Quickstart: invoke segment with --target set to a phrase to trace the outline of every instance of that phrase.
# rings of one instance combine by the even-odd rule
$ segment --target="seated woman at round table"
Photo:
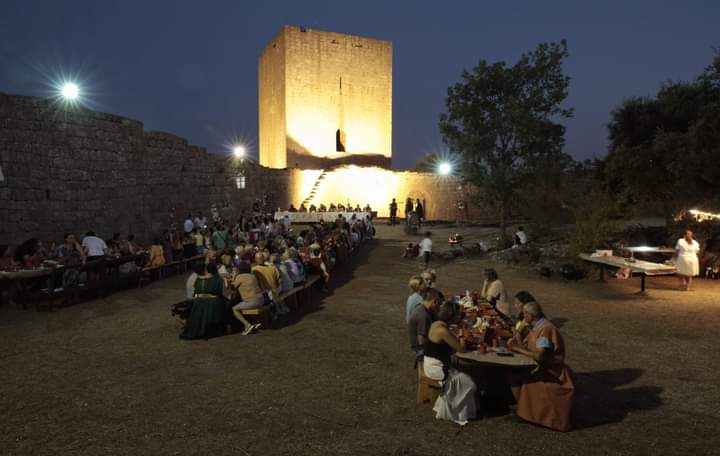
[[[436,418],[449,420],[463,426],[471,419],[475,419],[477,414],[475,400],[476,385],[469,375],[459,371],[451,366],[451,355],[455,352],[466,352],[464,341],[459,340],[447,326],[453,322],[458,320],[460,315],[458,304],[453,301],[446,301],[438,309],[435,316],[436,320],[431,325],[424,347],[423,368],[426,376],[441,383],[442,390],[432,409],[436,412]]]
[[[200,339],[206,339],[226,334],[227,330],[227,325],[232,323],[232,315],[229,308],[226,304],[224,294],[224,281],[218,274],[218,270],[215,262],[206,265],[202,274],[198,276],[195,282],[194,297],[189,317],[180,338],[185,340]]]
[[[510,350],[533,358],[539,364],[535,369],[510,378],[511,388],[518,405],[517,416],[527,421],[560,431],[571,430],[570,415],[574,393],[574,388],[569,369],[564,365],[565,350],[564,341],[558,330],[545,316],[540,305],[534,301],[523,305],[523,319],[531,328],[524,341],[520,343],[513,339],[507,344]]]
[[[507,297],[507,293],[503,283],[499,278],[495,269],[489,268],[484,271],[485,279],[481,292],[481,296],[492,304],[494,308],[506,317],[511,317],[511,312],[509,303]]]

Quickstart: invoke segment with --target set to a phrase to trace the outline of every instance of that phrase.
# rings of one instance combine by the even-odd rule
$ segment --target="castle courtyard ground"
[[[36,312],[9,305],[0,308],[0,454],[64,455],[137,454],[337,455],[542,454],[720,454],[720,393],[718,341],[720,322],[720,281],[698,281],[694,292],[678,292],[673,277],[650,279],[649,297],[637,297],[638,279],[603,284],[590,280],[574,282],[544,278],[525,268],[510,269],[481,258],[461,259],[438,265],[439,288],[449,293],[481,288],[481,269],[494,265],[511,293],[524,289],[532,291],[564,335],[567,347],[567,361],[576,374],[576,430],[561,434],[500,416],[472,422],[464,428],[435,420],[430,405],[415,405],[416,378],[403,318],[408,276],[421,270],[417,262],[400,258],[408,239],[399,227],[378,226],[378,239],[368,243],[333,279],[333,291],[299,316],[251,336],[232,335],[208,341],[180,342],[178,321],[170,316],[169,305],[183,298],[185,277],[177,277],[52,312]],[[445,234],[435,237],[439,249]]]

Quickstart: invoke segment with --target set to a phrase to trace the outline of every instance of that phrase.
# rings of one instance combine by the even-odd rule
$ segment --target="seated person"
[[[434,405],[437,419],[449,420],[463,426],[471,419],[476,418],[475,392],[477,388],[471,377],[467,374],[456,370],[451,364],[451,355],[455,352],[466,352],[464,340],[459,340],[447,326],[452,323],[459,321],[460,315],[458,304],[453,301],[446,301],[440,306],[435,315],[436,320],[431,325],[424,347],[424,354],[423,365],[426,376],[440,382],[443,390]]]
[[[356,212],[361,212],[362,210],[359,204],[357,204],[355,209],[353,210]]]
[[[12,255],[9,255],[9,245],[0,245],[0,270],[8,271],[9,270],[14,270],[17,264],[14,260]]]
[[[265,256],[263,252],[257,252],[255,256],[255,264],[251,267],[251,271],[257,279],[260,287],[263,291],[271,293],[271,297],[277,293],[280,286],[280,274],[274,266],[266,264]]]
[[[305,203],[301,203],[300,207],[299,208],[299,212],[307,212],[307,209],[305,205],[303,204]]]
[[[275,267],[278,271],[280,275],[280,286],[278,291],[282,293],[289,290],[293,288],[293,281],[290,277],[286,265],[282,262],[280,254],[271,254],[270,261]]]
[[[420,274],[423,279],[426,288],[432,288],[436,287],[437,275],[434,269],[427,269],[429,270],[425,270]]]
[[[408,297],[406,302],[406,306],[405,313],[406,323],[409,323],[410,316],[415,308],[419,305],[421,305],[423,300],[422,295],[426,289],[425,284],[421,276],[415,275],[410,278],[408,285],[412,293]]]
[[[415,306],[410,315],[408,322],[408,331],[410,346],[416,357],[416,363],[421,362],[424,354],[424,347],[435,313],[444,300],[442,293],[438,290],[433,288],[428,288],[423,291],[421,305]]]
[[[325,212],[327,211],[327,207],[325,205],[321,203],[318,208],[318,212]]]
[[[309,212],[317,212],[317,207],[313,204],[312,203],[309,207]]]
[[[493,269],[490,268],[485,270],[485,280],[481,292],[481,297],[485,299],[505,318],[510,318],[511,312],[505,289],[501,280],[499,280],[497,272]]]
[[[332,212],[336,212],[337,210],[337,208],[334,203],[331,203],[329,207],[329,211]]]
[[[322,251],[321,247],[317,244],[310,245],[310,254],[309,263],[314,272],[318,273],[322,275],[324,279],[323,286],[323,291],[327,291],[330,278],[330,276],[326,262],[322,257]]]
[[[290,204],[288,211],[291,212],[297,212],[297,210],[294,206],[293,204]]]
[[[156,237],[153,242],[149,250],[149,254],[146,263],[145,268],[152,268],[162,266],[165,264],[165,260],[163,242],[159,237]]]
[[[515,334],[517,337],[517,341],[520,342],[526,337],[529,330],[527,323],[524,319],[523,311],[522,310],[524,305],[532,302],[536,302],[535,298],[527,291],[519,291],[514,297],[514,307],[517,313],[516,315],[511,317],[516,323],[513,329]]]
[[[564,364],[565,348],[563,339],[556,327],[545,317],[539,304],[533,301],[523,306],[523,319],[531,328],[529,333],[521,344],[512,339],[507,347],[512,351],[532,357],[539,365],[533,371],[510,377],[513,394],[518,402],[517,415],[527,421],[560,431],[571,430],[570,415],[574,393],[574,387],[569,370]]]
[[[77,241],[74,234],[67,232],[64,236],[64,242],[56,251],[57,258],[64,267],[62,278],[62,287],[64,288],[78,283],[84,281],[80,274],[80,268],[86,264],[86,256],[84,250]]]
[[[232,323],[232,315],[226,303],[224,295],[224,282],[217,272],[217,266],[211,263],[205,266],[203,273],[198,276],[195,282],[193,302],[188,319],[180,338],[186,340],[208,338],[224,335],[227,331],[227,325]]]
[[[417,244],[409,243],[405,250],[403,255],[402,258],[415,258],[420,255],[419,254],[419,244]]]
[[[346,210],[345,206],[341,203],[337,205],[337,211],[342,212],[344,212]]]
[[[28,269],[38,268],[44,259],[41,252],[41,244],[39,240],[35,238],[30,238],[22,243],[15,249],[13,258],[14,258],[15,263],[19,264],[21,268]]]
[[[371,212],[371,208],[369,204],[366,204],[366,205],[363,210],[366,212]]]

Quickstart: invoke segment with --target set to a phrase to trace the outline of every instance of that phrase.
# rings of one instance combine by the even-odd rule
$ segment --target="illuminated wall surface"
[[[273,168],[304,167],[307,158],[320,158],[352,162],[359,164],[377,158],[389,165],[392,140],[392,42],[335,33],[286,26],[262,51],[259,64],[259,110],[260,164]]]
[[[374,167],[347,166],[324,172],[320,170],[293,170],[290,201],[298,208],[315,187],[315,196],[307,203],[318,206],[322,203],[329,207],[330,203],[364,207],[367,203],[382,217],[389,217],[389,204],[394,197],[399,206],[399,215],[403,216],[405,199],[409,197],[424,201],[428,218],[450,220],[457,220],[463,214],[458,214],[457,203],[462,200],[466,201],[468,188],[464,186],[458,177],[442,177],[432,173],[400,172]],[[318,181],[320,174],[324,174],[323,179]]]

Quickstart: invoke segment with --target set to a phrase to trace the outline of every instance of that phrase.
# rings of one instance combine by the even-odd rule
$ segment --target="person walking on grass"
[[[428,269],[430,259],[432,252],[432,247],[431,232],[427,231],[424,238],[419,244],[420,251],[419,255],[423,258],[424,264],[424,269]]]

